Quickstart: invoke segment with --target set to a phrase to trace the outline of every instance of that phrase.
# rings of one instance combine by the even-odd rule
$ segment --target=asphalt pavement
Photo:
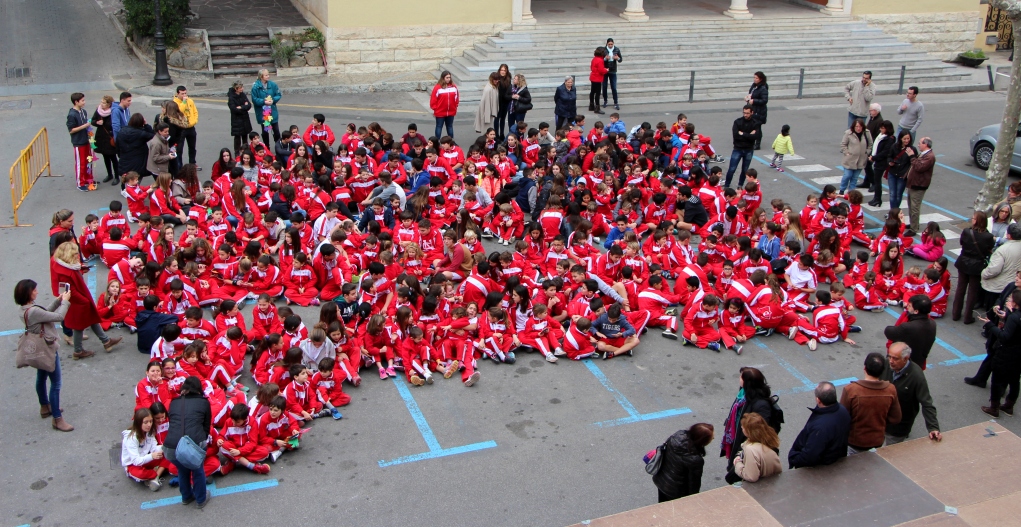
[[[651,328],[633,356],[603,361],[545,363],[538,355],[523,354],[513,366],[480,361],[481,381],[469,390],[453,379],[420,388],[374,378],[370,368],[361,387],[344,389],[353,397],[341,421],[316,422],[300,450],[284,456],[266,477],[240,470],[215,480],[217,498],[205,512],[219,521],[237,525],[321,521],[344,525],[385,526],[412,521],[427,525],[565,525],[655,503],[657,492],[642,467],[641,457],[678,429],[703,421],[716,425],[718,436],[737,387],[740,366],[760,367],[780,399],[787,421],[780,436],[784,456],[808,416],[812,388],[818,381],[860,378],[865,354],[884,349],[883,327],[894,322],[898,308],[886,313],[858,313],[864,331],[854,337],[858,344],[823,345],[814,353],[779,336],[753,340],[741,356],[680,346]],[[136,353],[134,338],[119,329],[110,333],[127,338],[114,352],[72,362],[69,347],[62,346],[63,408],[76,431],[61,435],[38,417],[31,370],[0,369],[0,395],[6,403],[0,415],[0,510],[8,511],[3,525],[177,525],[201,521],[203,512],[173,504],[174,488],[153,493],[128,479],[119,465],[120,431],[129,425],[135,383],[142,378],[147,356]],[[0,103],[29,100],[30,109],[0,111],[0,166],[7,168],[39,127],[49,128],[54,177],[40,179],[21,210],[21,220],[34,226],[0,230],[7,257],[0,259],[0,281],[8,292],[20,278],[31,278],[40,283],[41,301],[50,298],[46,243],[51,214],[62,207],[74,209],[78,230],[89,212],[104,213],[111,199],[123,199],[112,185],[86,195],[75,190],[70,177],[72,160],[64,122],[69,103],[66,95],[1,98]],[[847,119],[841,99],[773,100],[761,150],[752,166],[760,171],[765,201],[781,196],[799,211],[807,195],[841,174],[839,144]],[[920,98],[928,110],[919,134],[932,137],[939,164],[923,210],[948,233],[958,233],[984,178],[968,155],[968,139],[981,126],[1000,121],[1003,93],[926,94],[923,85]],[[988,420],[979,410],[989,393],[960,382],[977,368],[975,358],[985,352],[978,328],[942,319],[927,376],[944,431]],[[428,135],[434,123],[417,96],[404,94],[285,96],[280,106],[281,124],[306,127],[313,113],[323,113],[338,135],[346,122],[378,122],[399,137],[413,121]],[[728,159],[730,123],[740,114],[741,101],[630,108],[624,100],[620,113],[629,127],[644,121],[671,123],[682,110]],[[222,100],[200,99],[199,158],[204,180],[219,148],[231,145],[228,114]],[[771,155],[767,146],[783,124],[789,124],[799,159],[786,161],[787,173],[772,172],[764,163]],[[0,340],[12,351],[21,329],[14,303],[0,303]],[[714,440],[707,457],[703,489],[722,486],[725,466]],[[457,140],[464,145],[473,142],[472,109],[463,109],[456,123]],[[107,271],[100,263],[89,278],[98,295],[105,287]],[[881,97],[885,117],[895,122],[898,97]],[[139,97],[132,108],[151,119],[158,109]],[[1020,418],[1003,417],[999,423],[1021,434]],[[316,309],[296,309],[307,322],[317,319]],[[955,234],[948,234],[948,256],[959,246]],[[87,92],[90,113],[102,93]],[[911,437],[923,436],[925,426],[917,420]],[[533,125],[552,116],[528,115]],[[9,205],[2,204],[2,214],[9,223]],[[96,165],[97,180],[104,176],[101,164]],[[884,210],[866,211],[878,219]],[[99,349],[94,335],[88,344]]]

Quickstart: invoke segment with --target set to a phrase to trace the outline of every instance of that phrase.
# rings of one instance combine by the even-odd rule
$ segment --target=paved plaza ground
[[[787,419],[781,437],[784,456],[807,418],[812,386],[822,380],[844,381],[861,376],[864,356],[883,347],[882,328],[893,323],[898,309],[884,313],[858,314],[864,329],[855,346],[839,343],[811,352],[778,336],[752,341],[742,356],[683,347],[650,329],[633,358],[549,364],[536,355],[522,355],[514,366],[480,361],[481,382],[469,390],[454,379],[419,388],[366,376],[361,387],[347,389],[353,399],[342,420],[315,423],[301,450],[283,457],[266,477],[240,470],[215,481],[217,499],[203,512],[173,504],[178,492],[168,487],[155,494],[128,480],[119,464],[120,431],[128,426],[135,384],[142,376],[147,357],[134,351],[134,338],[117,329],[111,334],[127,337],[115,352],[80,361],[69,360],[70,349],[62,346],[64,415],[77,428],[72,434],[57,434],[37,413],[31,370],[0,369],[0,441],[5,451],[0,460],[0,510],[6,511],[3,525],[125,525],[137,522],[158,526],[213,520],[237,525],[327,521],[343,525],[385,526],[412,521],[425,525],[565,525],[654,503],[657,492],[642,467],[641,456],[673,432],[699,421],[711,422],[720,430],[736,390],[739,367],[758,366],[780,397]],[[939,163],[923,211],[949,233],[958,233],[984,177],[968,156],[967,141],[978,127],[1000,120],[1003,94],[977,93],[929,95],[921,87],[927,114],[920,132],[933,138]],[[847,116],[841,99],[774,100],[764,134],[770,141],[782,124],[790,124],[798,160],[788,160],[785,175],[766,167],[768,150],[759,151],[753,165],[762,175],[764,198],[782,197],[799,210],[806,196],[839,175],[839,142]],[[33,278],[48,292],[46,236],[52,212],[65,207],[75,210],[78,229],[89,212],[104,213],[111,199],[122,199],[111,185],[86,195],[75,191],[68,176],[40,179],[21,212],[22,221],[34,226],[1,230],[0,284],[9,293],[18,279]],[[978,327],[942,320],[927,376],[944,431],[989,419],[977,409],[987,400],[988,392],[962,384],[962,378],[973,373],[984,350]],[[432,129],[432,117],[408,94],[285,96],[280,105],[281,124],[307,126],[312,113],[323,112],[338,134],[345,123],[377,121],[399,136],[412,121],[424,132]],[[31,108],[0,111],[0,166],[9,167],[18,151],[41,126],[49,128],[54,174],[70,174],[72,160],[63,122],[69,105],[66,94],[0,98],[0,105]],[[740,102],[631,107],[622,99],[621,115],[627,124],[671,122],[680,110],[728,157],[730,124],[739,113]],[[219,148],[230,145],[228,113],[221,99],[200,99],[199,158],[204,180]],[[13,350],[20,328],[14,303],[0,303],[0,343]],[[713,442],[702,488],[722,487],[725,467]],[[472,143],[471,108],[463,108],[455,126],[461,144]],[[100,263],[88,280],[97,293],[105,287],[107,270]],[[133,108],[151,118],[157,111],[146,98],[136,98]],[[894,117],[899,97],[880,97],[888,119]],[[1004,417],[1000,424],[1021,433],[1020,418]],[[87,91],[90,112],[101,95],[115,91]],[[868,210],[868,227],[875,228],[883,210]],[[526,117],[532,125],[553,117],[537,112]],[[297,309],[306,321],[317,318],[317,309]],[[959,246],[954,234],[949,234],[948,255]],[[918,420],[911,435],[918,437],[925,428]],[[5,203],[0,210],[8,222],[10,208]]]

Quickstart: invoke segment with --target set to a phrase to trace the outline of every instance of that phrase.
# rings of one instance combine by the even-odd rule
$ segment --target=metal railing
[[[0,227],[28,227],[32,224],[19,224],[18,212],[24,201],[37,180],[45,172],[48,177],[52,176],[48,142],[48,133],[45,127],[36,134],[27,147],[22,150],[17,160],[10,168],[10,185],[14,224],[10,225],[4,225]]]

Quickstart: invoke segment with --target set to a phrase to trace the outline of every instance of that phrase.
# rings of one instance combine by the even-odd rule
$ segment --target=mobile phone
[[[70,291],[70,284],[66,282],[60,282],[59,285],[59,289],[61,294],[64,294]]]

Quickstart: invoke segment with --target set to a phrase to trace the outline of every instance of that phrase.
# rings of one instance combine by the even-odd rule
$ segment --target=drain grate
[[[0,111],[9,110],[25,110],[31,108],[31,100],[20,100],[0,101]]]
[[[6,77],[9,79],[22,78],[26,78],[30,77],[30,68],[26,67],[20,67],[18,68],[6,68]]]

